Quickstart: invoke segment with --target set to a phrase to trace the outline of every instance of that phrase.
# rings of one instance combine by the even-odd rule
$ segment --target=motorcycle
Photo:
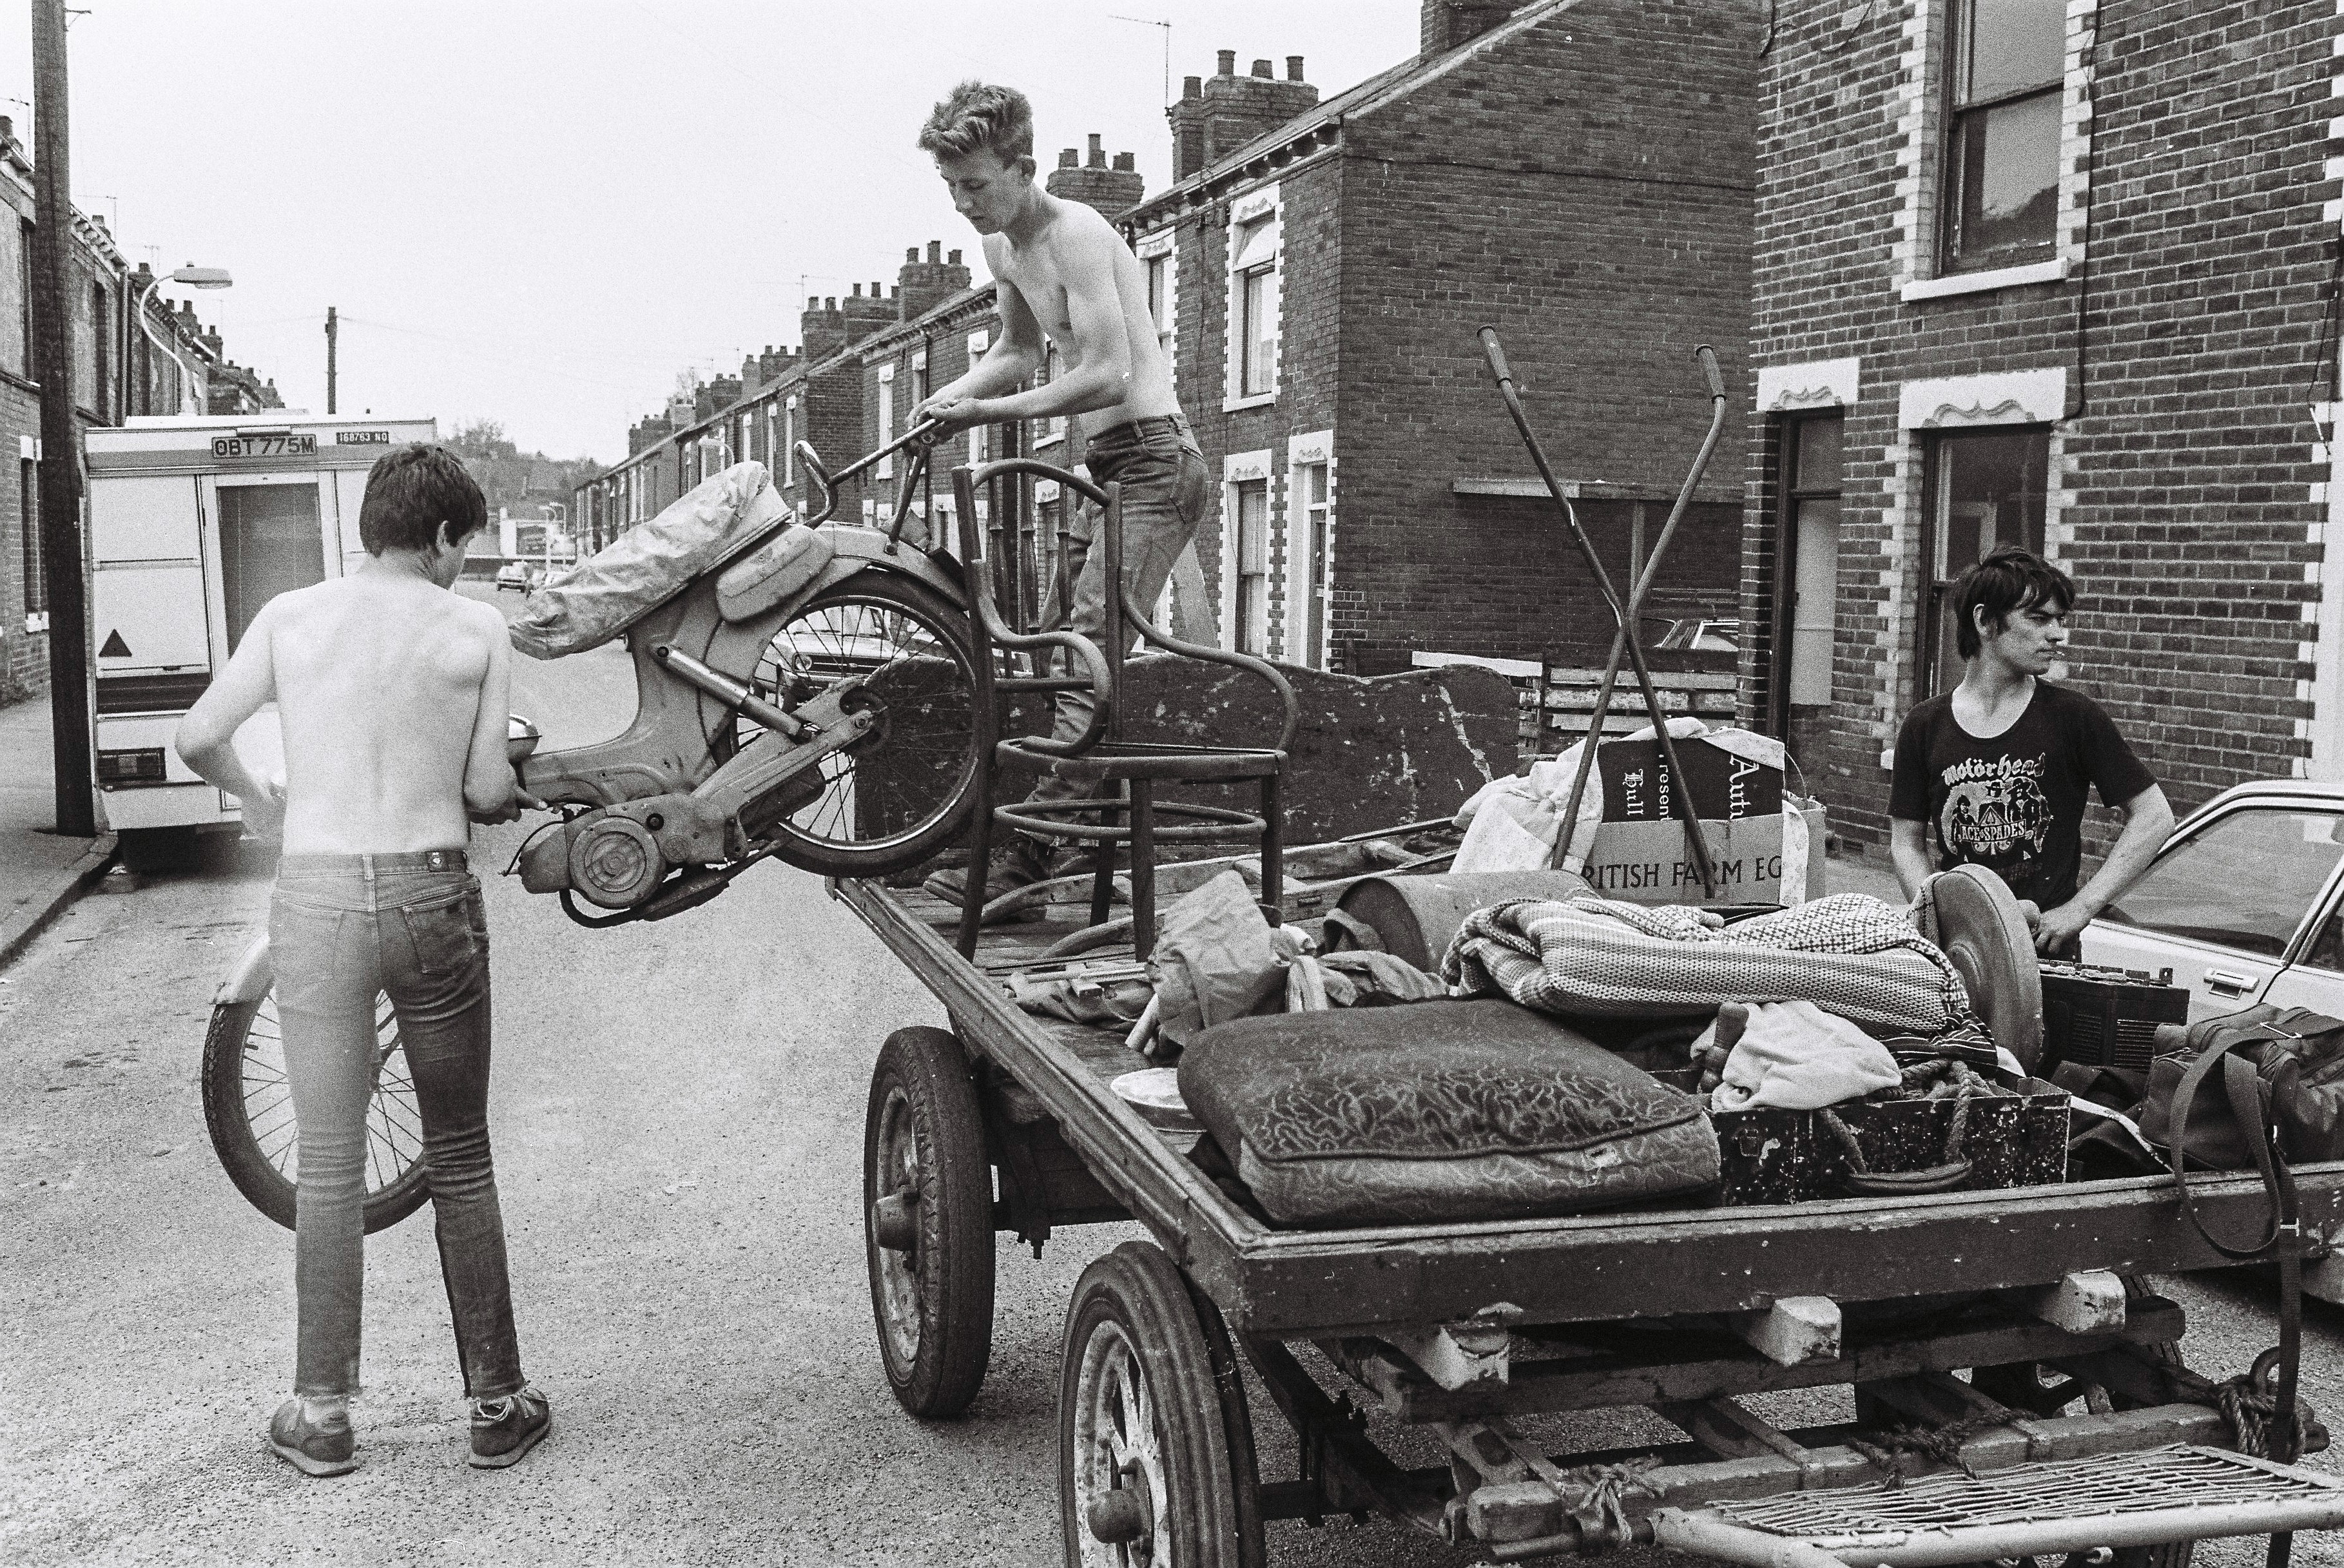
[[[514,714],[507,741],[520,798],[556,815],[526,840],[514,864],[528,891],[558,894],[570,918],[592,928],[667,918],[706,903],[766,857],[828,875],[878,876],[919,864],[960,835],[974,804],[979,751],[966,600],[957,560],[904,539],[938,424],[929,420],[834,473],[805,441],[794,450],[820,504],[802,521],[783,503],[761,464],[735,464],[568,573],[533,591],[513,629],[517,647],[547,657],[625,637],[639,703],[623,733],[587,746],[541,753],[537,726]],[[216,1152],[235,1185],[264,1215],[291,1227],[298,1149],[265,935],[242,955],[216,990],[201,1067],[205,1118]],[[379,996],[376,1092],[369,1108],[364,1225],[369,1233],[399,1221],[424,1200],[421,1120],[388,996]],[[833,522],[840,487],[893,454],[910,452],[886,529]]]

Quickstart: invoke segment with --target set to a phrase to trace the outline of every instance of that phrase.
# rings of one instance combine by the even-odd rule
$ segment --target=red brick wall
[[[2100,700],[2184,810],[2233,782],[2289,774],[2309,755],[2306,645],[2328,476],[2306,405],[2333,397],[2333,368],[2317,368],[2336,254],[2327,157],[2335,8],[2317,4],[2124,0],[2079,19],[2095,67],[2086,262],[2066,280],[1905,303],[1892,280],[1903,132],[1896,96],[1911,71],[1905,29],[1921,0],[1888,5],[1851,29],[1837,0],[1785,0],[1761,76],[1753,359],[1759,367],[1860,355],[1861,398],[1846,413],[1832,736],[1819,782],[1837,832],[1864,843],[1884,842],[1888,774],[1878,759],[1914,696],[1923,439],[1899,426],[1898,394],[1908,379],[2057,367],[2068,379],[2055,436],[2050,551],[2076,578],[2082,602],[2072,623],[2072,683]],[[1763,722],[1771,696],[1775,420],[1751,422],[1743,590],[1753,642],[1743,663],[1744,714]],[[1921,92],[1934,115],[1942,40],[1929,49]],[[1924,144],[1924,235],[1938,152]],[[1945,6],[1935,0],[1925,15],[1940,33]]]

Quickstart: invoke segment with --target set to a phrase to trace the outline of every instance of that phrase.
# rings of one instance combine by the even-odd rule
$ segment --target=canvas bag
[[[2176,1107],[2189,1074],[2209,1055],[2233,1056],[2251,1075],[2261,1117],[2277,1133],[2277,1153],[2290,1164],[2344,1159],[2344,1021],[2301,1007],[2281,1009],[2266,1004],[2189,1026],[2162,1025],[2137,1118],[2147,1139],[2173,1155],[2177,1134],[2188,1165],[2202,1168],[2255,1169],[2255,1142],[2228,1092],[2198,1102],[2185,1129],[2177,1126]],[[2226,1092],[2238,1071],[2222,1064]]]

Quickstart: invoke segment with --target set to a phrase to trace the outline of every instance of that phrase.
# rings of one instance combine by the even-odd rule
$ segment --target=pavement
[[[56,835],[50,703],[45,696],[0,708],[0,966],[5,966],[30,939],[104,871],[116,846],[111,832],[86,838]]]

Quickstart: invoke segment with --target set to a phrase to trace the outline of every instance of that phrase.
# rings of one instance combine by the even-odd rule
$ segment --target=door
[[[328,537],[318,475],[240,476],[215,481],[215,503],[226,652],[232,652],[260,608],[278,594],[324,581],[329,556],[338,564],[338,528]]]
[[[1786,664],[1780,675],[1779,732],[1802,775],[1810,779],[1828,774],[1822,750],[1830,732],[1841,501],[1841,418],[1834,413],[1796,420],[1785,428],[1783,459],[1785,478],[1782,528],[1788,561],[1784,575],[1787,597],[1782,622],[1787,633],[1780,641]]]
[[[2144,971],[2172,970],[2172,983],[2190,990],[2192,1018],[2219,1016],[2264,1000],[2297,950],[2315,910],[2326,908],[2344,847],[2344,813],[2324,804],[2268,802],[2242,804],[2177,837],[2117,905],[2110,905],[2083,934],[2085,961]],[[2332,951],[2322,963],[2340,962]]]

